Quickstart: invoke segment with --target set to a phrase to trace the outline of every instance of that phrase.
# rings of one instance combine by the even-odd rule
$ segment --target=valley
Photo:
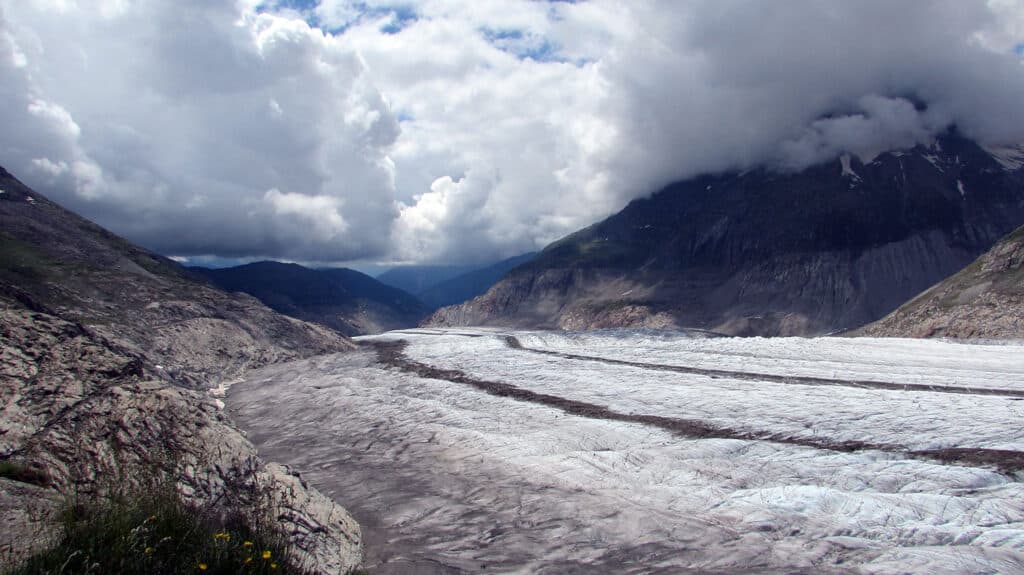
[[[723,338],[704,333],[643,331],[541,332],[469,328],[405,330],[359,339],[362,349],[263,368],[230,389],[227,409],[264,456],[291,465],[311,485],[346,504],[363,526],[367,543],[366,567],[373,573],[534,572],[711,573],[1018,573],[1024,567],[1024,446],[1018,427],[1024,411],[1024,345],[1014,342],[964,344],[933,340],[850,338]]]
[[[727,2],[541,0],[368,2],[329,0],[0,0],[0,344],[0,575],[71,573],[142,575],[706,574],[711,575],[1024,575],[1024,0]]]

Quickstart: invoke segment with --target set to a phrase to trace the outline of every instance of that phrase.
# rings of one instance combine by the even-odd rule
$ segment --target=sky
[[[1024,0],[561,0],[0,0],[0,164],[38,191],[143,246],[188,262],[273,259],[325,265],[351,263],[480,264],[534,250],[607,216],[669,182],[705,173],[757,167],[794,171],[848,152],[866,156],[927,141],[952,126],[986,144],[1024,143]]]

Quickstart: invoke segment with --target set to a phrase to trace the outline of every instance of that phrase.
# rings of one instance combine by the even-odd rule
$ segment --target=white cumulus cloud
[[[1024,58],[1024,0],[793,0],[781,3],[752,0],[584,0],[573,2],[526,0],[321,0],[0,0],[0,123],[0,163],[58,201],[149,247],[178,256],[265,257],[314,262],[377,261],[472,264],[533,250],[615,211],[676,178],[761,165],[793,170],[849,152],[869,156],[885,149],[912,146],[952,127],[988,143],[1024,142]]]

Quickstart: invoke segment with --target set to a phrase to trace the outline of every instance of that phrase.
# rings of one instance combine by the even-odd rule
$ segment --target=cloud
[[[836,157],[844,152],[856,153],[866,162],[880,153],[889,150],[910,148],[927,142],[937,134],[948,129],[953,120],[937,107],[919,110],[915,103],[903,98],[889,98],[876,95],[866,95],[857,102],[857,112],[814,121],[804,132],[794,139],[783,141],[778,148],[778,157],[773,164],[783,169],[798,170]]]
[[[328,196],[313,196],[297,193],[283,193],[275,188],[266,192],[263,199],[271,205],[275,214],[284,217],[279,219],[286,222],[285,230],[302,230],[302,234],[297,234],[297,241],[329,242],[343,235],[350,227],[339,212],[343,203],[339,198]],[[289,215],[294,219],[294,225],[290,225]]]
[[[332,261],[387,255],[397,210],[394,201],[394,172],[387,153],[399,134],[398,123],[379,92],[367,79],[360,56],[300,19],[258,12],[229,0],[112,2],[35,0],[0,4],[0,70],[3,125],[19,127],[0,136],[3,164],[62,203],[147,246],[174,255],[210,254]]]
[[[381,33],[379,23],[371,20],[351,26],[341,38],[367,61],[368,73],[403,120],[402,133],[393,149],[400,214],[393,235],[393,258],[400,261],[479,262],[538,249],[568,232],[588,224],[616,208],[615,199],[603,192],[604,168],[591,160],[612,142],[612,125],[599,115],[599,106],[608,90],[598,59],[599,38],[608,38],[608,30],[594,24],[593,7],[504,0],[493,2],[424,2],[417,5],[417,18],[397,33]],[[552,52],[563,38],[575,38],[576,45]]]
[[[0,123],[17,128],[0,132],[0,163],[57,200],[148,247],[168,254],[329,262],[357,260],[451,263],[482,262],[538,248],[619,209],[629,201],[677,178],[760,165],[794,170],[847,152],[868,156],[885,149],[913,146],[952,126],[987,143],[1024,142],[1024,61],[1017,52],[1024,39],[1024,0],[792,1],[772,4],[753,0],[590,0],[577,2],[445,0],[0,0]]]
[[[617,89],[606,113],[620,129],[620,142],[608,160],[613,186],[627,198],[668,181],[704,172],[746,168],[766,164],[796,168],[850,151],[912,144],[954,124],[969,135],[986,141],[1024,141],[1024,69],[1005,40],[1007,24],[1000,17],[1009,1],[998,10],[981,1],[835,2],[796,0],[782,4],[729,0],[697,0],[685,3],[685,18],[667,17],[679,4],[658,0],[635,3],[634,25],[639,32],[608,63],[608,80]],[[910,101],[927,105],[927,113],[917,113]]]

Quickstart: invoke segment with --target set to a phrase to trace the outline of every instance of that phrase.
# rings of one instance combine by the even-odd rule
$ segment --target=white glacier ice
[[[1024,573],[1024,458],[1004,467],[920,453],[927,450],[979,450],[1018,458],[1024,450],[1024,343],[976,345],[938,341],[852,338],[709,338],[641,332],[514,332],[491,329],[417,330],[361,338],[366,345],[406,340],[402,362],[379,362],[374,348],[266,368],[228,390],[228,408],[265,454],[300,469],[304,478],[353,509],[367,530],[368,567],[382,573],[508,572],[521,573],[658,572],[771,573]],[[670,425],[673,421],[695,422],[732,433],[706,439]]]

